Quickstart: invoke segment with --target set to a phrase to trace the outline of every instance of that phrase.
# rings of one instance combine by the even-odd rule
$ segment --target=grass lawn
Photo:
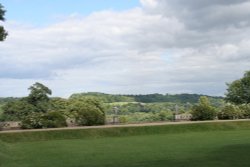
[[[211,123],[191,125],[169,125],[150,127],[95,129],[69,131],[41,132],[31,132],[12,134],[0,134],[0,166],[3,167],[165,167],[169,166],[180,167],[233,167],[237,166],[242,167],[250,167],[250,122],[231,122],[229,123]]]

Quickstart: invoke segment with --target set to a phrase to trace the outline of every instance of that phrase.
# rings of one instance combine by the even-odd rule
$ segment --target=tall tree
[[[49,103],[50,98],[49,97],[52,93],[52,92],[49,88],[42,84],[37,82],[29,88],[30,92],[29,96],[27,98],[28,102],[33,105],[37,108],[37,112],[47,112],[48,108],[50,104]]]
[[[4,27],[0,25],[0,41],[4,41],[8,34],[4,28]],[[6,11],[5,11],[3,6],[2,5],[1,3],[0,5],[0,21],[5,21],[5,17],[4,16]]]
[[[226,95],[225,99],[228,103],[229,102],[236,104],[249,104],[250,102],[250,71],[246,71],[243,77],[243,78],[236,80],[229,84],[227,84],[228,86],[227,93],[224,95]]]

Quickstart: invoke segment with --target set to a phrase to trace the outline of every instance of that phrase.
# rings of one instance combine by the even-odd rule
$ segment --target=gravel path
[[[172,122],[162,122],[148,123],[130,124],[114,125],[110,125],[92,126],[84,126],[72,127],[56,128],[40,129],[16,130],[12,130],[0,131],[0,133],[17,133],[28,132],[45,131],[51,131],[66,130],[83,129],[89,129],[106,128],[111,128],[118,127],[116,128],[123,127],[133,127],[148,126],[152,126],[169,125],[186,124],[191,124],[204,123],[221,122],[231,122],[246,121],[250,121],[250,119],[239,119],[237,120],[222,120],[204,121],[190,121]]]

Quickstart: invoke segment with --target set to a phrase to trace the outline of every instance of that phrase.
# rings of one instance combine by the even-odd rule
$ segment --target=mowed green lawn
[[[124,128],[89,130],[81,130],[73,132],[66,131],[54,132],[36,132],[20,134],[0,134],[0,151],[0,166],[3,167],[165,167],[169,166],[180,167],[233,167],[237,166],[242,167],[250,167],[250,122],[235,123],[211,123],[191,125],[170,125],[150,127]]]

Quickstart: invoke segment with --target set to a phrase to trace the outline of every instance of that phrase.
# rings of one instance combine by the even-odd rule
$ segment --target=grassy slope
[[[112,167],[143,167],[188,166],[192,167],[211,166],[225,167],[236,166],[250,166],[250,132],[250,122],[228,122],[226,123],[212,123],[185,125],[173,125],[150,127],[144,127],[100,129],[95,129],[47,132],[33,132],[6,134],[0,134],[0,138],[4,143],[0,141],[1,152],[5,154],[0,154],[0,166],[7,167],[64,167],[103,167],[107,166]]]

